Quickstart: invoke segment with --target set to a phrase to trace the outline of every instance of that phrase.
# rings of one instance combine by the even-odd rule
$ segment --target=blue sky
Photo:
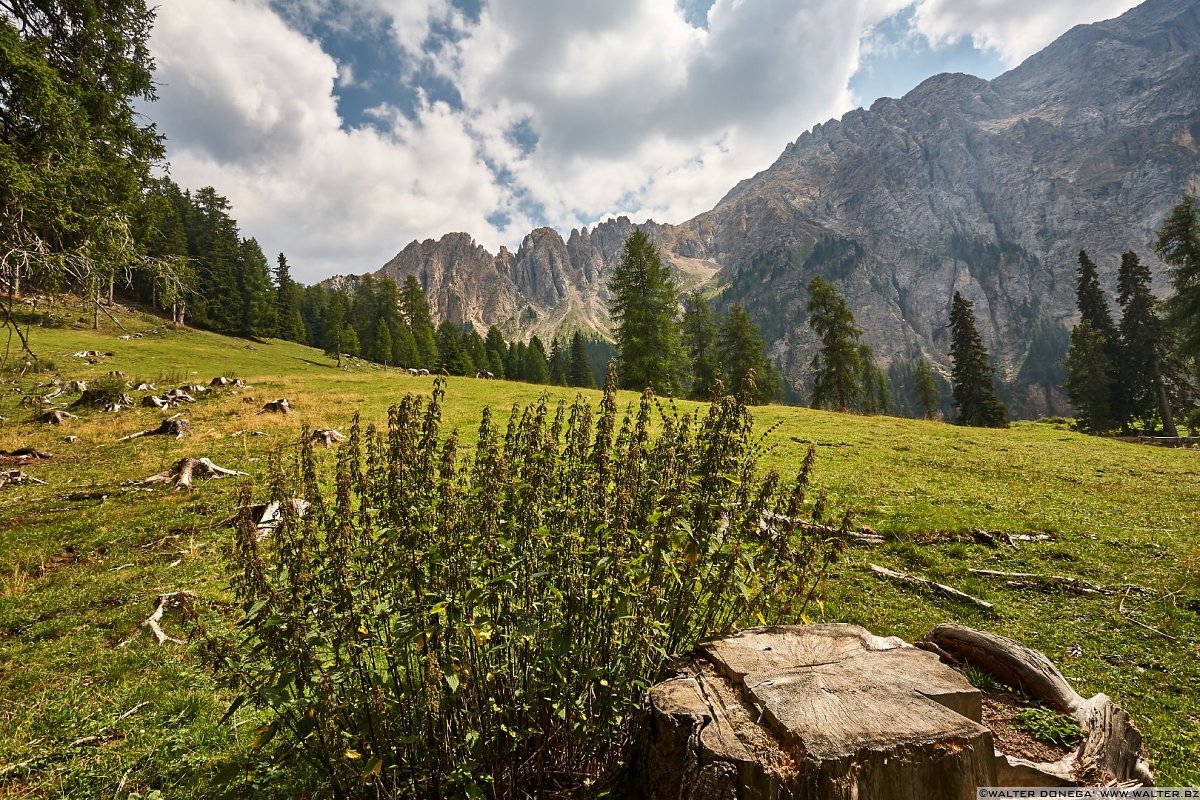
[[[257,236],[269,252],[285,251],[302,280],[376,269],[409,241],[464,229],[489,249],[516,245],[533,226],[548,225],[564,232],[618,214],[678,223],[708,209],[739,180],[769,166],[785,145],[813,125],[884,96],[900,96],[934,73],[956,70],[992,79],[1070,27],[1118,15],[1136,3],[1131,0],[698,0],[242,0],[174,0],[161,6],[152,44],[159,66],[160,100],[147,111],[166,135],[173,177],[186,186],[212,185],[230,198],[245,234]]]

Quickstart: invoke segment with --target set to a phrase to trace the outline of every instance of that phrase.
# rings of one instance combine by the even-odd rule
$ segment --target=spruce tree
[[[862,392],[858,408],[865,414],[885,414],[889,413],[892,401],[890,383],[887,377],[877,364],[873,350],[866,342],[859,345],[860,358],[863,366],[862,371]]]
[[[277,330],[276,303],[271,283],[269,263],[255,238],[241,240],[236,271],[240,312],[239,334],[249,337],[272,336]]]
[[[1119,420],[1124,420],[1129,416],[1126,408],[1128,402],[1124,395],[1124,388],[1120,383],[1115,372],[1121,358],[1119,335],[1106,299],[1099,283],[1097,267],[1085,251],[1081,250],[1078,257],[1076,296],[1081,321],[1088,322],[1092,330],[1100,334],[1104,342],[1106,358],[1110,371],[1107,377],[1109,398],[1108,404],[1114,417]],[[1099,386],[1100,380],[1098,376],[1092,383]]]
[[[339,297],[332,297],[328,304],[323,325],[324,333],[323,346],[325,353],[336,358],[338,367],[342,367],[342,355],[344,351],[343,334],[346,327],[343,304]]]
[[[1106,351],[1106,342],[1103,334],[1095,330],[1087,320],[1083,320],[1072,329],[1066,360],[1067,380],[1065,386],[1068,396],[1076,410],[1077,425],[1089,432],[1098,433],[1107,430],[1113,426],[1109,376],[1111,368]]]
[[[488,357],[489,369],[498,378],[507,377],[506,368],[506,359],[508,352],[508,346],[499,328],[494,325],[488,329],[485,339],[485,347]]]
[[[411,368],[419,363],[415,342],[408,327],[402,320],[396,319],[390,325],[392,344],[392,364],[400,368]]]
[[[815,374],[811,406],[815,407],[848,412],[861,393],[862,360],[857,344],[862,331],[855,325],[853,315],[845,301],[828,281],[816,275],[808,284],[808,321],[820,340],[820,349],[811,362]]]
[[[726,390],[732,395],[745,398],[749,403],[762,404],[777,399],[782,389],[782,382],[777,369],[767,356],[765,341],[742,305],[736,304],[730,308],[720,326],[718,346],[721,361],[724,369]],[[747,375],[754,372],[754,390],[748,392]]]
[[[561,339],[556,335],[552,340],[550,353],[548,359],[550,374],[550,383],[560,386],[566,386],[568,373],[568,354],[564,349]]]
[[[573,387],[586,388],[596,388],[594,373],[588,357],[585,339],[580,331],[575,331],[572,337],[569,353],[568,384]]]
[[[1156,252],[1170,268],[1173,292],[1166,305],[1168,320],[1176,333],[1182,354],[1200,364],[1200,205],[1194,196],[1185,196],[1173,209],[1157,231]]]
[[[941,389],[928,362],[923,358],[919,358],[914,371],[914,385],[917,402],[925,419],[934,419],[941,406]]]
[[[373,352],[373,358],[386,367],[390,361],[395,364],[393,360],[393,344],[390,327],[384,320],[377,325],[375,342]]]
[[[426,296],[415,276],[410,275],[406,279],[400,298],[402,311],[411,331],[417,350],[418,366],[431,369],[437,368],[439,361],[435,330],[428,301]]]
[[[297,285],[291,277],[289,264],[284,253],[280,252],[277,257],[277,266],[275,270],[276,288],[276,300],[278,336],[288,341],[305,342],[305,330],[303,320],[301,316]]]
[[[691,367],[691,381],[688,395],[691,399],[706,400],[711,397],[715,383],[721,376],[721,364],[717,340],[717,325],[713,314],[702,294],[694,292],[685,297],[682,324],[682,337],[684,350]]]
[[[522,370],[524,374],[523,379],[531,383],[540,384],[550,384],[550,377],[548,359],[544,346],[539,338],[534,334],[522,354]]]
[[[441,360],[438,366],[453,375],[464,375],[473,373],[475,368],[469,355],[463,345],[463,338],[459,327],[449,320],[443,320],[436,329],[436,339],[437,351]]]
[[[640,391],[648,386],[663,394],[670,394],[678,387],[681,362],[677,318],[678,308],[678,290],[654,245],[644,231],[636,230],[626,241],[621,258],[612,275],[608,286],[610,294],[609,310],[615,326],[621,387]]]
[[[1007,410],[996,394],[993,379],[993,370],[977,329],[972,304],[955,291],[950,314],[953,395],[958,411],[957,424],[982,427],[1007,427]]]
[[[355,328],[348,322],[344,322],[342,328],[340,340],[341,349],[346,355],[355,356],[361,356],[362,352],[361,341]]]
[[[1171,405],[1170,385],[1174,376],[1166,332],[1158,311],[1158,301],[1150,291],[1151,273],[1135,253],[1131,251],[1122,255],[1118,281],[1119,289],[1118,299],[1123,311],[1120,326],[1120,360],[1116,371],[1127,404],[1121,411],[1148,423],[1157,415],[1167,436],[1177,436]]]

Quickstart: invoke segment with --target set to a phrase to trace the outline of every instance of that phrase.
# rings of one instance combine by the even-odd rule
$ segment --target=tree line
[[[1119,322],[1113,315],[1099,281],[1098,267],[1085,250],[1079,251],[1076,294],[1080,320],[1072,331],[1066,361],[1068,394],[1076,409],[1079,426],[1091,432],[1158,432],[1169,437],[1178,436],[1177,415],[1186,415],[1190,428],[1200,427],[1197,386],[1200,375],[1200,210],[1194,197],[1185,196],[1173,209],[1156,233],[1155,251],[1168,266],[1172,294],[1162,302],[1151,291],[1151,272],[1134,250],[1122,254],[1117,276],[1117,305],[1120,310]]]

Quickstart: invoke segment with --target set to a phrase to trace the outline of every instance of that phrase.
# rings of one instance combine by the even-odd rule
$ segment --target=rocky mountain
[[[788,146],[772,166],[738,185],[712,210],[677,226],[648,222],[644,225],[688,285],[719,287],[721,303],[745,303],[763,326],[773,352],[794,385],[802,385],[814,342],[805,321],[805,285],[814,273],[826,276],[846,295],[868,340],[885,363],[921,354],[944,366],[948,364],[946,325],[950,298],[957,289],[975,303],[982,334],[1005,378],[1018,377],[1036,323],[1044,318],[1066,326],[1073,322],[1075,254],[1085,247],[1099,263],[1111,297],[1119,253],[1132,247],[1156,266],[1160,290],[1167,285],[1150,249],[1153,229],[1184,192],[1200,192],[1200,0],[1151,0],[1114,20],[1076,27],[1014,69],[991,81],[960,74],[937,74],[900,99],[887,98],[815,127]],[[489,254],[463,233],[409,245],[378,273],[394,277],[418,274],[440,316],[478,324],[501,323],[507,330],[549,332],[562,325],[608,332],[604,285],[633,223],[624,217],[572,233],[566,241],[549,228],[529,233],[516,253]]]

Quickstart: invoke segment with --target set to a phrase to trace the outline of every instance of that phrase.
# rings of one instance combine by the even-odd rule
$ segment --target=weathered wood
[[[885,543],[885,538],[875,532],[868,529],[857,530],[848,528],[847,530],[805,520],[794,520],[783,515],[770,512],[764,512],[760,524],[760,529],[770,525],[783,523],[796,525],[803,530],[828,538],[835,538],[842,539],[854,544],[869,546],[877,546]]]
[[[313,432],[310,439],[313,444],[320,444],[327,448],[331,447],[335,443],[339,443],[346,440],[346,436],[336,430],[330,429],[321,429]]]
[[[140,431],[121,437],[117,441],[126,441],[144,436],[161,435],[173,436],[178,439],[182,437],[190,431],[190,422],[186,419],[177,414],[163,420],[157,428]]]
[[[280,398],[265,404],[257,414],[272,413],[276,413],[286,415],[293,413],[293,410],[288,399],[284,398]]]
[[[1115,594],[1116,590],[1106,588],[1082,579],[1066,576],[1002,571],[974,568],[967,570],[972,574],[991,578],[1004,579],[1010,588],[1058,589],[1068,589],[1086,594],[1109,595]]]
[[[69,420],[77,419],[77,416],[63,410],[57,409],[48,411],[38,419],[45,424],[51,424],[60,425]]]
[[[875,564],[868,564],[869,568],[878,575],[903,583],[920,587],[937,593],[952,599],[969,603],[993,614],[995,609],[993,604],[972,596],[952,587],[923,578],[894,571]]]
[[[207,478],[214,479],[226,477],[247,475],[246,473],[221,467],[217,465],[208,458],[185,458],[178,461],[168,469],[140,481],[134,481],[134,485],[150,485],[160,483],[169,483],[177,490],[191,490],[193,478]]]
[[[633,766],[641,796],[658,800],[736,800],[755,798],[897,800],[917,797],[974,798],[977,785],[995,785],[992,733],[980,723],[980,693],[956,671],[940,663],[937,656],[893,638],[879,638],[848,624],[758,628],[703,644],[675,678],[656,685],[650,693],[650,716]]]
[[[45,481],[29,475],[18,469],[12,469],[4,471],[0,471],[0,489],[8,485],[22,485],[27,483],[34,484],[45,484]]]
[[[1025,692],[1050,708],[1073,716],[1087,736],[1077,750],[1056,763],[1034,763],[998,754],[1000,776],[1015,781],[1017,775],[1026,774],[1029,780],[1049,780],[1056,778],[1070,785],[1091,785],[1133,781],[1139,785],[1154,786],[1154,776],[1143,747],[1141,734],[1126,712],[1118,707],[1103,693],[1085,699],[1076,692],[1062,674],[1046,656],[1009,638],[947,623],[934,628],[925,638],[957,658],[965,659],[1003,683]]]
[[[177,591],[158,595],[156,599],[154,611],[142,622],[140,627],[149,629],[155,637],[159,646],[169,642],[177,644],[184,644],[183,640],[169,635],[162,629],[161,622],[164,614],[171,607],[177,606],[186,609],[190,609],[194,598],[193,592],[185,591]],[[134,634],[120,643],[119,648],[126,646],[137,637],[138,633]]]

